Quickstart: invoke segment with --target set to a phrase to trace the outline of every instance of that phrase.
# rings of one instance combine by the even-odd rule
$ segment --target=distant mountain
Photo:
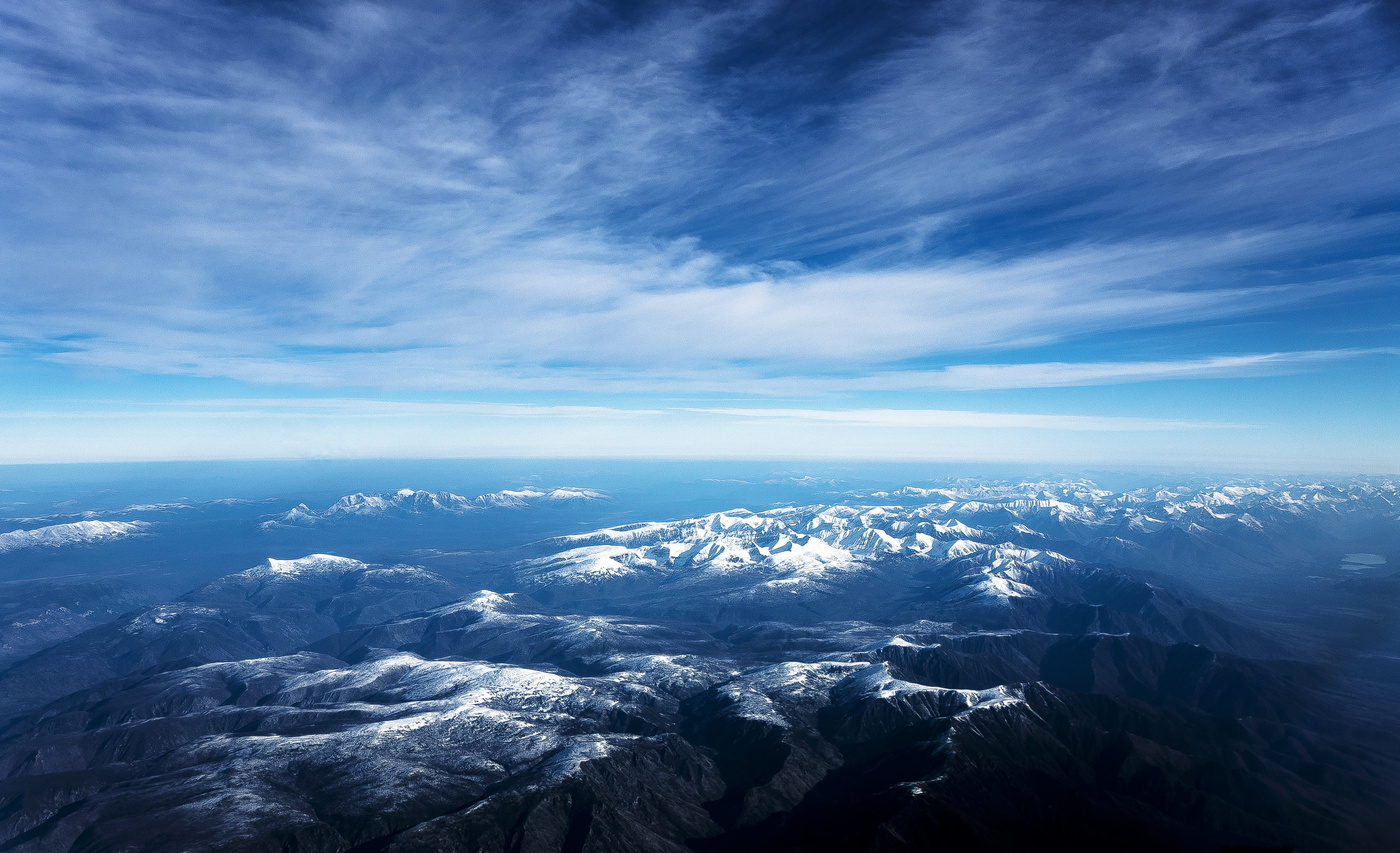
[[[0,672],[17,661],[163,597],[151,590],[135,584],[126,579],[97,579],[80,577],[54,580],[18,580],[0,584]]]
[[[1344,543],[1361,536],[1388,536],[1400,516],[1400,482],[1385,480],[1340,482],[1262,481],[1233,484],[1198,483],[1114,492],[1083,481],[1051,481],[996,484],[966,483],[932,488],[910,487],[862,494],[865,500],[896,503],[979,527],[1005,530],[1010,541],[1053,547],[1071,557],[1166,572],[1178,577],[1204,579],[1210,584],[1231,583],[1246,586],[1265,574],[1278,583],[1278,569],[1293,574],[1309,560],[1331,560],[1341,553]]]
[[[0,534],[0,553],[31,548],[54,548],[77,545],[85,545],[113,539],[118,539],[145,533],[152,527],[151,523],[138,521],[127,522],[86,520],[68,523],[44,526],[31,529],[20,529]]]
[[[1045,630],[1135,632],[1163,641],[1207,642],[1223,650],[1252,654],[1272,654],[1274,645],[1257,632],[1231,623],[1218,608],[1105,566],[1074,559],[1042,546],[1049,539],[1020,524],[982,530],[944,516],[940,507],[816,505],[755,512],[738,510],[679,521],[635,524],[558,538],[543,545],[556,553],[518,563],[516,573],[521,587],[545,602],[569,601],[600,609],[709,622],[761,618],[803,622],[841,618],[896,619],[917,616],[989,629],[1009,627]]]
[[[404,488],[397,491],[373,495],[359,493],[343,496],[322,512],[316,512],[303,503],[283,514],[261,523],[264,529],[291,526],[307,526],[344,521],[357,518],[397,518],[427,514],[460,515],[492,508],[522,509],[540,505],[556,505],[574,502],[604,500],[608,496],[595,490],[576,488],[565,488],[504,490],[468,498],[444,491],[432,492]]]

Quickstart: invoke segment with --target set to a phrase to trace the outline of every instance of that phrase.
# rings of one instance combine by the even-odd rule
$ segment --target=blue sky
[[[279,457],[575,456],[904,458],[1287,471],[1400,472],[1400,15],[1384,3],[735,2],[467,4],[10,0],[0,21],[0,462]]]

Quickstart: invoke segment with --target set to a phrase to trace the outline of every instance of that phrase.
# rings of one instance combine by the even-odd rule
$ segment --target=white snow
[[[317,512],[302,503],[285,513],[263,522],[260,527],[267,529],[289,526],[311,526],[322,522],[359,518],[380,518],[393,516],[431,514],[462,515],[488,508],[507,508],[522,509],[541,504],[602,500],[608,497],[603,493],[592,489],[565,487],[564,488],[504,490],[469,498],[446,491],[433,492],[404,488],[381,494],[355,493],[341,497],[323,512]]]
[[[896,557],[922,559],[938,564],[957,564],[960,571],[983,575],[969,591],[1001,599],[1038,595],[1018,572],[1028,565],[1047,569],[1072,566],[1075,562],[1055,552],[1021,547],[1002,540],[1001,535],[937,516],[926,507],[816,505],[803,507],[786,507],[760,512],[738,509],[677,521],[637,523],[554,539],[557,553],[517,564],[517,574],[528,586],[575,586],[628,580],[657,582],[674,578],[691,584],[728,577],[751,594],[785,597],[827,594],[836,580],[874,571],[879,560]]]
[[[241,572],[239,576],[252,579],[269,580],[290,580],[319,575],[337,574],[368,569],[368,565],[355,559],[325,554],[313,554],[298,559],[284,560],[270,558],[263,564]]]
[[[34,547],[58,547],[88,544],[106,540],[118,539],[146,533],[153,525],[147,522],[80,521],[70,523],[53,525],[27,530],[16,530],[0,535],[0,553]]]

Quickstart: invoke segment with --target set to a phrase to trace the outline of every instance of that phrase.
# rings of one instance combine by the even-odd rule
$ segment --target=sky
[[[545,457],[904,459],[1255,471],[1400,472],[1400,14],[1394,4],[1361,2],[626,2],[330,3],[283,0],[9,0],[0,7],[0,463],[187,459]]]

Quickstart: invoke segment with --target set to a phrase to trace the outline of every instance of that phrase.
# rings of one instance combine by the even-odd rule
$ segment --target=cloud
[[[102,0],[12,4],[0,24],[0,109],[14,118],[0,137],[0,190],[6,198],[0,248],[1,337],[61,363],[330,387],[631,389],[762,385],[766,375],[819,384],[838,371],[890,388],[1042,387],[1266,370],[1289,360],[1218,362],[1219,339],[1178,362],[1133,362],[1134,352],[1098,364],[958,365],[931,374],[908,363],[1045,347],[1138,329],[1211,325],[1325,302],[1336,307],[1395,272],[1396,219],[1374,203],[1400,190],[1400,92],[1389,47],[1366,5],[1285,3],[1257,16],[1234,4],[1066,11],[1055,4],[968,2],[874,12],[854,25],[806,8],[788,25],[771,4],[674,5],[628,18],[600,6],[542,3],[513,10],[363,2],[279,16],[245,7],[192,3],[179,9]]]
[[[1060,459],[1133,461],[1180,459],[1183,449],[1201,448],[1201,436],[1210,436],[1210,454],[1277,452],[1279,441],[1266,430],[1206,420],[1073,415],[918,408],[858,408],[835,410],[798,407],[699,407],[559,406],[520,404],[464,404],[343,398],[310,400],[232,398],[137,405],[75,401],[65,409],[0,411],[0,458],[11,463],[54,461],[339,458],[596,457],[681,459],[795,458],[946,459],[1021,461]]]
[[[1206,267],[1221,249],[1180,244],[1131,250],[1074,250],[1006,265],[961,264],[940,269],[853,273],[818,273],[715,287],[685,287],[657,290],[637,284],[606,289],[600,282],[620,279],[584,263],[525,266],[542,279],[567,275],[578,289],[540,292],[496,282],[502,291],[482,295],[471,316],[431,310],[432,290],[359,296],[356,301],[405,316],[384,325],[356,326],[313,318],[297,329],[229,328],[215,312],[194,318],[195,329],[171,330],[138,315],[119,327],[122,338],[94,324],[81,339],[64,341],[52,360],[272,382],[333,386],[358,384],[390,388],[595,387],[599,384],[645,389],[659,371],[669,373],[673,387],[698,370],[746,379],[745,362],[793,375],[875,367],[909,357],[1050,344],[1099,331],[1150,327],[1209,315],[1220,319],[1316,297],[1318,287],[1281,286],[1182,291],[1161,283]],[[936,387],[958,387],[959,368],[953,368]],[[929,384],[927,375],[909,374],[905,388]]]
[[[272,417],[331,420],[462,417],[501,419],[549,419],[553,420],[650,418],[667,414],[667,410],[640,408],[483,402],[479,403],[406,401],[342,398],[288,398],[282,399],[233,398],[229,399],[165,400],[142,407],[135,406],[129,401],[77,401],[72,408],[13,410],[0,413],[0,418],[41,419],[138,419],[142,420],[257,419]]]
[[[467,417],[476,422],[495,420],[601,421],[670,418],[688,419],[697,414],[730,419],[778,419],[782,421],[909,428],[977,428],[1088,431],[1163,431],[1238,428],[1242,425],[1189,420],[969,411],[933,409],[819,409],[747,407],[681,407],[663,408],[551,405],[511,403],[457,403],[340,398],[232,399],[162,401],[145,407],[89,401],[61,410],[14,410],[0,413],[0,419],[69,420],[73,419],[124,420],[284,419],[345,421],[393,418],[424,420]]]
[[[707,408],[691,410],[701,413],[734,418],[772,419],[784,421],[906,428],[1013,429],[1089,432],[1155,432],[1212,429],[1241,429],[1248,425],[1197,421],[1124,417],[1106,417],[925,409],[864,409],[842,410],[779,408]]]
[[[1180,360],[958,364],[939,369],[854,370],[849,364],[840,373],[823,375],[803,365],[786,373],[773,373],[769,367],[749,368],[739,365],[725,371],[698,369],[688,366],[600,369],[596,366],[498,369],[464,362],[445,368],[439,352],[340,354],[330,366],[298,365],[293,368],[275,359],[189,364],[189,371],[209,375],[231,375],[257,382],[327,386],[350,384],[412,391],[475,390],[526,392],[578,391],[605,394],[719,394],[761,398],[880,392],[975,391],[1120,385],[1178,380],[1250,378],[1308,373],[1343,361],[1394,357],[1400,351],[1385,347],[1207,356]],[[533,409],[573,408],[582,416],[589,410],[612,411],[608,406],[557,407],[548,405],[477,403],[402,403],[385,406],[459,407],[463,413],[485,412],[483,407],[521,405]],[[123,363],[153,372],[161,369],[161,364],[146,364],[137,353],[107,354],[100,358],[65,352],[54,359],[108,364]],[[287,399],[286,404],[309,408],[333,408],[324,398]],[[172,400],[159,405],[184,405]]]
[[[1233,355],[1168,361],[1002,364],[965,364],[917,374],[910,373],[888,378],[874,377],[852,383],[867,388],[890,386],[958,390],[982,390],[1066,387],[1133,383],[1185,379],[1243,377],[1284,374],[1306,370],[1309,366],[1353,358],[1400,355],[1400,348],[1374,348]]]

